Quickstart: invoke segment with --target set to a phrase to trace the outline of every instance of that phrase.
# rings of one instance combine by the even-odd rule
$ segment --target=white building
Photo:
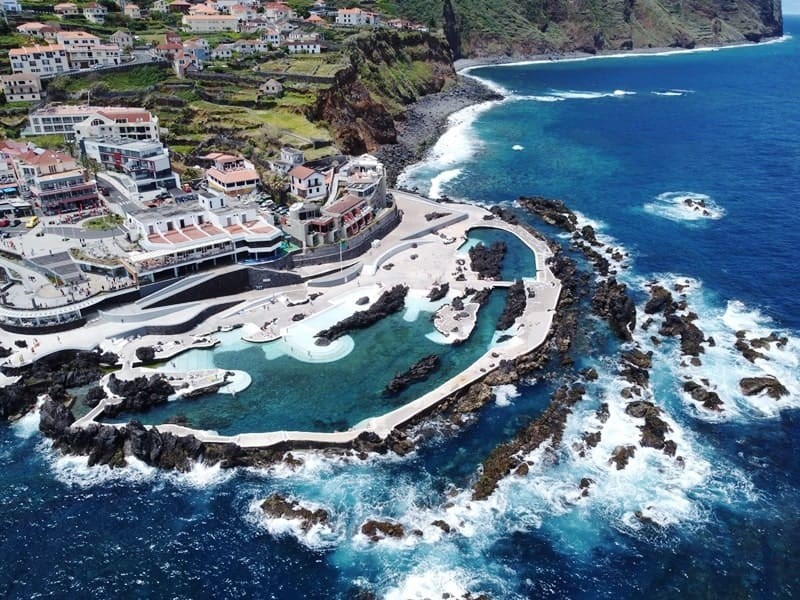
[[[310,201],[324,199],[327,194],[327,188],[324,175],[317,171],[308,167],[302,165],[298,165],[291,169],[288,174],[290,179],[290,188],[293,195],[301,199]]]
[[[213,152],[201,158],[211,163],[205,174],[206,181],[209,188],[216,190],[229,196],[237,196],[246,194],[254,190],[261,180],[253,164],[242,157],[220,152]]]
[[[123,30],[119,30],[109,37],[111,43],[116,45],[120,47],[120,49],[126,49],[131,48],[134,44],[134,39],[132,35],[128,32]]]
[[[1,77],[4,95],[7,102],[30,101],[38,101],[41,97],[41,84],[40,77],[35,74],[31,74],[17,73],[19,74],[6,75]]]
[[[60,17],[67,16],[72,16],[80,14],[80,10],[76,4],[69,2],[64,3],[60,3],[54,5],[54,13]]]
[[[235,32],[239,31],[240,24],[238,17],[227,15],[185,15],[182,20],[183,27],[185,31],[197,33],[205,33],[222,32],[226,31]]]
[[[67,53],[64,46],[56,44],[44,46],[37,45],[11,49],[8,53],[13,73],[18,73],[47,75],[52,75],[70,70]]]
[[[345,26],[376,26],[380,25],[380,18],[378,14],[357,8],[346,8],[337,10],[335,24]]]
[[[133,238],[137,239],[142,250],[130,253],[128,258],[130,271],[139,282],[161,280],[186,274],[204,267],[246,260],[267,260],[279,257],[284,233],[259,214],[256,206],[252,203],[244,204],[212,192],[200,192],[197,200],[174,205],[163,206],[126,214],[126,224]]]
[[[139,6],[131,3],[132,4],[125,4],[124,9],[124,15],[132,19],[137,20],[142,18],[141,10]]]
[[[22,7],[18,0],[2,0],[2,7],[3,11],[7,13],[12,12],[22,12]]]
[[[318,41],[290,41],[285,43],[285,47],[289,54],[321,54],[324,46]]]
[[[122,138],[86,138],[80,141],[82,153],[102,166],[108,172],[106,176],[111,176],[126,188],[130,198],[153,197],[166,190],[177,188],[180,184],[179,178],[172,170],[168,151],[159,141],[147,140],[142,141]]]
[[[120,137],[139,140],[159,140],[158,118],[145,109],[124,107],[107,107],[80,105],[49,105],[29,114],[29,126],[24,134],[35,135],[64,134],[67,138],[104,137]]]
[[[86,20],[92,23],[103,24],[108,10],[104,7],[96,3],[92,3],[83,8],[82,13]]]

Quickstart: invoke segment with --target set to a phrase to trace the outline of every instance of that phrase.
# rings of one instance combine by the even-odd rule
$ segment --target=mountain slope
[[[436,0],[425,2],[418,0],[396,0],[397,10],[409,17],[424,22],[434,20],[443,26],[456,58],[463,57],[535,54],[578,50],[589,52],[608,50],[659,47],[686,47],[722,44],[747,40],[754,41],[782,34],[782,20],[780,0]]]

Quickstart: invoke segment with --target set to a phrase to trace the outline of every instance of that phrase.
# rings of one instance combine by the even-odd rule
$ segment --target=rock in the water
[[[309,531],[313,526],[327,523],[329,518],[328,512],[321,508],[312,510],[303,506],[295,500],[290,500],[276,493],[272,493],[261,505],[261,510],[270,517],[287,519],[300,521],[300,526],[303,531]]]
[[[361,306],[365,305],[369,303],[369,297],[365,296],[358,298],[355,303],[356,305]]]
[[[661,313],[666,315],[674,312],[675,306],[671,292],[659,285],[655,285],[650,288],[651,296],[645,306],[644,310],[646,314],[652,314]]]
[[[526,308],[527,298],[523,281],[519,278],[508,289],[505,306],[499,318],[496,329],[499,331],[504,331],[513,325],[517,318],[523,314]]]
[[[617,470],[621,470],[626,467],[631,457],[632,459],[635,455],[635,446],[630,445],[620,446],[615,447],[608,464],[615,464]]]
[[[596,313],[607,320],[612,331],[621,339],[625,341],[632,341],[632,332],[635,328],[636,322],[636,308],[634,302],[627,294],[627,286],[618,282],[613,278],[599,282],[592,300],[592,306]]]
[[[376,542],[383,538],[401,538],[406,534],[402,524],[385,521],[379,521],[370,519],[361,525],[361,533],[368,537],[371,541]]]
[[[430,291],[428,295],[428,299],[435,302],[445,297],[449,291],[449,284],[450,283],[446,282],[440,285],[434,285]]]
[[[386,291],[366,310],[357,312],[329,328],[317,333],[315,337],[320,338],[325,338],[332,341],[353,330],[364,329],[389,315],[400,311],[404,306],[405,298],[408,292],[408,286],[402,285],[397,285]]]
[[[495,242],[488,247],[480,243],[469,249],[469,255],[471,263],[471,270],[477,273],[479,279],[496,280],[500,278],[501,274],[501,267],[507,248],[505,242]]]
[[[716,392],[711,391],[705,388],[701,385],[693,381],[686,381],[683,386],[684,391],[690,394],[693,400],[701,403],[704,408],[715,411],[722,411],[723,402]]]
[[[424,357],[418,361],[403,373],[396,375],[385,388],[383,391],[384,396],[396,395],[415,382],[426,380],[431,374],[439,369],[441,362],[439,356],[435,354],[431,354]]]
[[[788,389],[779,381],[775,377],[766,376],[764,377],[747,377],[740,380],[740,389],[745,396],[754,396],[766,392],[768,396],[776,400],[789,394]]]

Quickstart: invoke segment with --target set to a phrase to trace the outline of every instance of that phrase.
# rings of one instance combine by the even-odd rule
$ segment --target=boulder
[[[609,464],[615,464],[617,470],[623,470],[631,458],[635,457],[635,446],[629,445],[624,446],[620,445],[613,450],[611,458],[609,460]]]
[[[477,273],[479,279],[494,280],[500,279],[502,263],[508,246],[503,242],[494,242],[488,247],[481,243],[469,249],[469,254],[471,265],[471,270]]]
[[[508,288],[505,305],[503,311],[500,316],[496,328],[499,331],[503,331],[511,327],[517,319],[524,313],[527,302],[527,297],[523,280],[519,279]]]
[[[612,331],[623,341],[632,341],[632,333],[636,324],[636,308],[634,302],[627,294],[627,288],[625,284],[618,283],[613,277],[599,282],[592,300],[592,307],[597,314],[607,320]]]
[[[427,296],[430,301],[437,301],[445,297],[449,291],[449,284],[450,283],[446,282],[440,285],[434,285]]]
[[[654,314],[658,313],[667,314],[674,312],[675,306],[671,292],[660,285],[653,285],[650,289],[651,296],[645,306],[644,310],[646,314]]]
[[[280,518],[292,520],[299,520],[301,529],[306,532],[316,525],[326,524],[329,520],[329,516],[328,512],[321,508],[312,510],[303,506],[295,500],[290,500],[275,492],[265,499],[260,506],[262,511],[267,515],[274,518]]]
[[[372,542],[376,542],[384,538],[401,538],[406,534],[402,524],[386,521],[381,521],[370,519],[361,525],[361,533],[368,537]]]
[[[718,411],[722,411],[723,402],[716,392],[711,391],[705,388],[701,385],[691,380],[684,383],[683,388],[685,392],[689,393],[692,399],[702,404],[703,407],[709,410]]]
[[[762,392],[766,392],[768,396],[776,400],[789,394],[788,389],[775,378],[770,376],[762,377],[747,377],[740,380],[740,389],[745,396],[752,396],[761,394]]]

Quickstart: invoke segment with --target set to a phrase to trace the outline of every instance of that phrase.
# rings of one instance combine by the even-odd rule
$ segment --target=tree
[[[264,190],[273,197],[276,201],[282,198],[286,181],[285,176],[282,175],[274,171],[271,170],[264,173],[261,179]]]

